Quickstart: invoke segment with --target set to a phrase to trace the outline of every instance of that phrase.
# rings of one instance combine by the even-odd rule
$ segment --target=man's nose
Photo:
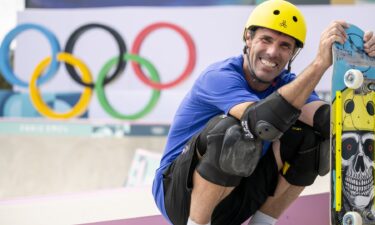
[[[269,47],[268,45],[267,51],[266,51],[269,56],[276,56],[278,52],[278,47],[275,45],[270,45]]]

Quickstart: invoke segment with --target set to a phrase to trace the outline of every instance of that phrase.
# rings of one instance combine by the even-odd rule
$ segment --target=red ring
[[[188,48],[189,53],[189,57],[187,65],[185,69],[181,75],[176,79],[170,82],[164,83],[155,82],[149,79],[143,72],[140,67],[138,63],[132,61],[131,64],[135,72],[139,79],[147,85],[153,88],[153,89],[160,90],[173,87],[188,77],[191,73],[195,66],[196,60],[196,51],[194,43],[190,35],[184,30],[176,25],[170,23],[162,22],[151,24],[151,25],[143,29],[136,38],[133,45],[131,52],[135,54],[139,55],[140,47],[146,36],[153,31],[160,28],[169,28],[174,30],[182,36],[186,43]]]

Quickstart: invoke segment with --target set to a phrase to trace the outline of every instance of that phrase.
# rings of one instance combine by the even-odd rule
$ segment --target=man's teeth
[[[265,65],[269,67],[275,67],[276,65],[277,64],[264,59],[261,59],[261,62]]]

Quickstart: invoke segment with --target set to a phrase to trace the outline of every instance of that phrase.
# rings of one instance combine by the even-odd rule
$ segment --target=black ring
[[[123,39],[119,33],[111,27],[102,24],[93,23],[87,24],[80,27],[73,32],[69,37],[65,47],[65,52],[72,54],[74,46],[79,37],[85,32],[90,29],[95,28],[101,28],[109,32],[115,39],[118,45],[119,49],[119,59],[121,59],[123,55],[127,52],[127,48],[125,43]],[[73,66],[66,63],[64,63],[68,73],[72,78],[80,84],[87,87],[94,87],[94,83],[85,83],[78,74]],[[115,79],[119,74],[123,72],[126,66],[126,62],[122,60],[118,60],[116,68],[112,75],[106,77],[104,81],[104,85],[108,83]]]

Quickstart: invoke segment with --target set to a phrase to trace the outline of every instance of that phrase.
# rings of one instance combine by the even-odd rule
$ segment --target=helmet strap
[[[300,52],[301,50],[301,48],[298,48],[297,50],[289,61],[288,64],[287,69],[287,73],[290,73],[291,71],[291,65],[292,63]]]
[[[255,71],[251,68],[250,63],[249,55],[248,53],[248,49],[249,49],[247,45],[245,45],[243,51],[243,52],[246,56],[247,64],[250,75],[253,82],[258,82],[264,84],[270,84],[274,82],[272,81],[267,81],[263,80],[256,75]]]

